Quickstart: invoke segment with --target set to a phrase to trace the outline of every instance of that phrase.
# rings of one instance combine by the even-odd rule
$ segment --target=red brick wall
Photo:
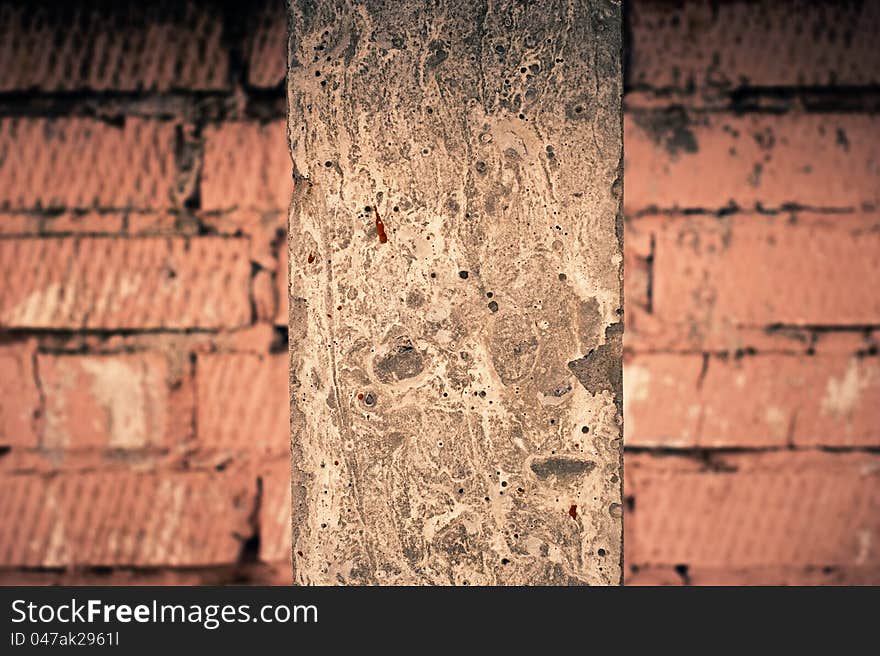
[[[626,566],[628,583],[879,583],[880,579],[880,370],[876,328],[880,323],[880,118],[877,114],[880,83],[880,2],[816,2],[765,0],[757,2],[672,2],[639,0],[628,4],[629,46],[625,124],[626,294]]]
[[[282,265],[291,170],[285,144],[284,72],[286,32],[282,2],[4,2],[0,7],[0,493],[0,583],[187,583],[286,582],[290,580],[285,273]]]
[[[0,582],[178,583],[285,582],[289,579],[284,227],[290,187],[283,90],[285,33],[282,2],[8,2],[0,5],[0,518]],[[878,179],[880,175],[878,2],[688,2],[637,0],[628,4],[626,127],[626,495],[626,575],[629,583],[880,582],[880,376],[875,327],[880,325]]]

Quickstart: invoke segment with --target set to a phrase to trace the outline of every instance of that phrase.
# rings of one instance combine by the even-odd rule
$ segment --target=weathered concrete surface
[[[291,392],[294,580],[302,584],[618,584],[621,576],[621,341],[622,333],[620,4],[601,0],[538,3],[455,0],[426,7],[423,3],[292,0],[290,14],[289,128],[296,186],[290,219]]]

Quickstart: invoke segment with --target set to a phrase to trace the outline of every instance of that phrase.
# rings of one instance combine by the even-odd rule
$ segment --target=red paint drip
[[[568,511],[568,514],[573,518],[571,519],[576,519],[577,517],[577,505],[573,504]]]
[[[384,223],[382,221],[378,212],[378,207],[375,207],[374,209],[376,216],[375,222],[377,235],[380,243],[387,243],[387,235],[385,229]]]

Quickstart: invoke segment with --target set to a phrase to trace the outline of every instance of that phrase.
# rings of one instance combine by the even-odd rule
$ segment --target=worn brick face
[[[110,449],[134,449],[165,448],[182,445],[190,431],[194,412],[191,386],[183,373],[173,374],[164,355],[155,352],[119,355],[45,355],[38,358],[39,375],[46,401],[42,447],[71,450],[87,448]]]
[[[9,213],[0,213],[0,235],[4,236],[27,235],[39,233],[41,222],[39,218],[28,215]]]
[[[771,326],[811,326],[844,327],[876,324],[880,318],[880,301],[873,291],[880,279],[875,262],[880,246],[877,213],[825,214],[802,212],[776,215],[740,214],[719,218],[708,216],[675,217],[649,216],[627,221],[627,346],[634,349],[725,350],[769,347],[773,340],[783,336],[783,331],[766,332]],[[847,334],[823,334],[816,348],[830,348],[832,341],[841,345]],[[861,337],[847,341],[855,352]],[[787,348],[797,347],[797,341],[790,341]],[[808,340],[799,349],[806,352]]]
[[[713,467],[706,467],[685,458],[627,454],[627,494],[633,497],[634,510],[627,515],[626,562],[630,565],[685,565],[694,568],[722,568],[731,572],[739,568],[827,566],[880,566],[880,458],[875,454],[788,453],[784,452],[718,456]]]
[[[0,533],[0,567],[54,567],[84,565],[105,566],[192,566],[234,562],[240,553],[242,538],[251,534],[249,515],[253,512],[254,482],[251,477],[239,474],[187,473],[136,473],[128,470],[80,473],[66,473],[47,478],[36,475],[11,475],[0,477]]]
[[[252,295],[255,313],[257,321],[274,321],[278,308],[276,283],[272,272],[267,270],[260,270],[253,275],[252,284]]]
[[[650,208],[668,209],[685,208],[718,209],[733,205],[743,208],[779,208],[790,204],[820,208],[855,208],[880,202],[880,136],[880,119],[872,115],[844,114],[753,114],[738,117],[726,114],[695,114],[646,112],[625,116],[626,212],[631,214]]]
[[[87,237],[83,238],[9,239],[0,241],[0,326],[15,328],[121,329],[234,327],[247,324],[250,319],[249,288],[250,268],[245,240],[217,238],[159,238],[125,239]]]
[[[197,360],[198,443],[204,449],[238,452],[266,452],[283,453],[289,451],[288,355],[284,353],[263,356],[240,353],[201,354]]]
[[[168,91],[173,89],[218,90],[226,88],[229,81],[229,56],[223,42],[222,15],[203,2],[140,1],[120,3],[65,3],[11,0],[0,6],[0,72],[0,91],[36,90],[51,92],[87,90],[102,91]]]
[[[292,166],[289,154],[286,149],[286,123],[282,119],[265,124],[254,122],[227,122],[217,126],[210,126],[205,131],[205,150],[201,192],[203,208],[207,210],[235,209],[286,210],[292,193]]]
[[[628,446],[640,446],[654,444],[690,446],[702,439],[699,433],[702,407],[697,395],[701,387],[704,363],[702,356],[684,356],[668,353],[627,355],[624,362],[624,379],[625,441]]]
[[[788,355],[762,355],[728,358],[661,353],[629,355],[626,365],[624,404],[626,409],[627,441],[628,446],[706,447],[863,446],[880,446],[880,358],[843,355],[818,355],[811,357]]]
[[[290,574],[288,582],[292,581],[291,544],[292,535],[291,522],[291,500],[290,461],[286,458],[266,467],[263,471],[262,479],[263,483],[260,513],[260,559],[266,562],[284,563]]]
[[[726,326],[764,326],[777,323],[789,325],[864,325],[880,323],[880,268],[876,264],[876,256],[880,249],[880,214],[867,214],[822,216],[809,214],[770,216],[692,217],[662,221],[652,233],[654,238],[653,267],[653,312],[666,323],[686,323],[689,330],[708,331],[722,329]]]
[[[127,208],[158,209],[172,206],[176,167],[174,156],[175,128],[174,123],[128,117],[121,127],[94,120],[78,118],[50,119],[8,118],[0,119],[0,208]]]
[[[224,235],[249,237],[251,251],[251,259],[265,269],[274,270],[278,267],[280,246],[286,241],[287,225],[287,213],[279,211],[264,211],[243,210],[208,214],[201,218],[202,223],[213,233]]]
[[[880,82],[880,55],[874,39],[880,29],[880,6],[871,2],[811,2],[804,0],[761,0],[757,2],[734,2],[639,0],[629,4],[632,43],[628,83],[635,88],[711,93],[744,87],[775,87],[872,85]]]
[[[244,47],[248,63],[248,82],[255,87],[278,87],[284,80],[286,73],[287,21],[284,3],[270,0],[254,11],[249,25]]]
[[[40,395],[37,387],[34,363],[36,343],[32,340],[6,343],[0,342],[0,446],[26,447],[35,448],[38,444],[37,424],[40,410]]]

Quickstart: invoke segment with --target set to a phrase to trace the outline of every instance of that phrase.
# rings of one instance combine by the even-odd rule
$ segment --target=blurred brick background
[[[285,134],[283,1],[31,2],[0,3],[0,583],[286,583],[290,580],[286,359],[285,216],[291,185]],[[626,570],[629,583],[880,583],[880,368],[876,327],[880,327],[880,48],[880,2],[731,2],[636,0],[627,3],[626,158]]]

